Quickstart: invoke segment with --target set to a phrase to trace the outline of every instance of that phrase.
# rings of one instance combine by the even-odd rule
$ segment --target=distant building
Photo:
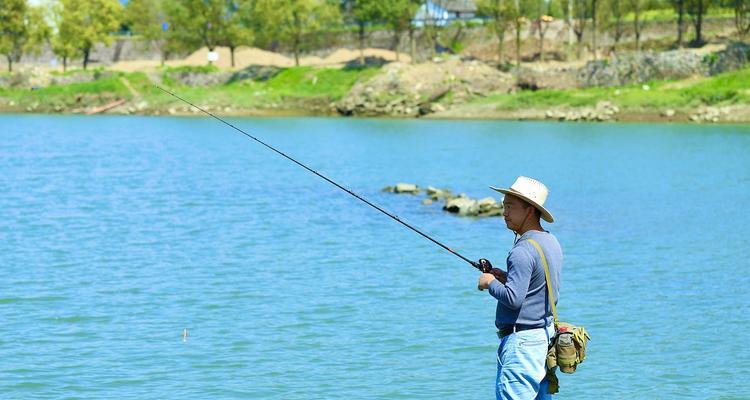
[[[415,26],[421,27],[427,24],[440,26],[444,26],[450,22],[457,20],[469,21],[476,18],[477,8],[475,1],[471,0],[428,0],[419,7],[412,22]]]

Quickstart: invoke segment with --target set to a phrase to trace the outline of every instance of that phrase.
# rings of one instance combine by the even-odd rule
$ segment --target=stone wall
[[[578,71],[577,77],[579,86],[583,87],[600,86],[617,86],[642,83],[658,80],[674,80],[683,79],[695,76],[708,76],[739,69],[750,64],[750,45],[742,43],[732,43],[724,50],[705,55],[689,50],[677,50],[658,53],[652,52],[632,52],[621,54],[617,54],[606,60],[591,61]]]

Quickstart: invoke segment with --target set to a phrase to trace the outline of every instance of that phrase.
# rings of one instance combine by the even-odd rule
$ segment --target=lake
[[[2,115],[0,125],[0,391],[8,398],[494,399],[495,357],[494,298],[475,289],[478,273],[467,264],[314,175],[212,119],[159,117]],[[235,118],[230,121],[418,227],[471,259],[486,258],[501,267],[514,238],[500,218],[472,219],[445,214],[439,204],[421,205],[422,197],[384,193],[381,188],[401,181],[449,188],[476,198],[498,195],[488,185],[509,186],[519,174],[538,178],[550,187],[549,207],[557,222],[544,225],[561,241],[565,255],[559,310],[563,320],[586,326],[592,336],[588,358],[575,375],[561,375],[560,399],[588,398],[729,399],[748,398],[750,351],[746,345],[750,323],[750,228],[750,126],[719,125],[589,124],[300,118]]]

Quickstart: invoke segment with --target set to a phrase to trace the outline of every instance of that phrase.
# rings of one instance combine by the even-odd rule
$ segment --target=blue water
[[[258,144],[208,118],[21,116],[0,116],[0,398],[26,398],[474,399],[493,398],[495,367],[494,300],[476,289],[477,273],[459,259]],[[551,188],[548,206],[558,221],[547,227],[561,240],[566,256],[559,307],[563,320],[585,325],[592,334],[588,358],[575,375],[561,377],[560,399],[589,398],[725,399],[750,397],[748,330],[750,326],[750,238],[750,127],[705,125],[566,124],[285,118],[281,119],[233,119],[235,123],[414,224],[471,258],[486,257],[501,265],[514,238],[500,219],[469,220],[444,214],[438,205],[422,206],[419,198],[381,193],[380,188],[400,181],[445,187],[477,197],[497,195],[487,185],[508,185],[520,174],[539,178]]]

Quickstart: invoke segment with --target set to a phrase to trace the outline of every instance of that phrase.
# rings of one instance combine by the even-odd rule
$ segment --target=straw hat
[[[548,196],[549,192],[548,188],[541,182],[534,179],[522,176],[519,176],[509,189],[499,188],[490,186],[490,188],[504,194],[509,194],[521,198],[535,207],[541,212],[541,217],[546,221],[550,223],[554,222],[554,218],[544,206],[544,204]]]

